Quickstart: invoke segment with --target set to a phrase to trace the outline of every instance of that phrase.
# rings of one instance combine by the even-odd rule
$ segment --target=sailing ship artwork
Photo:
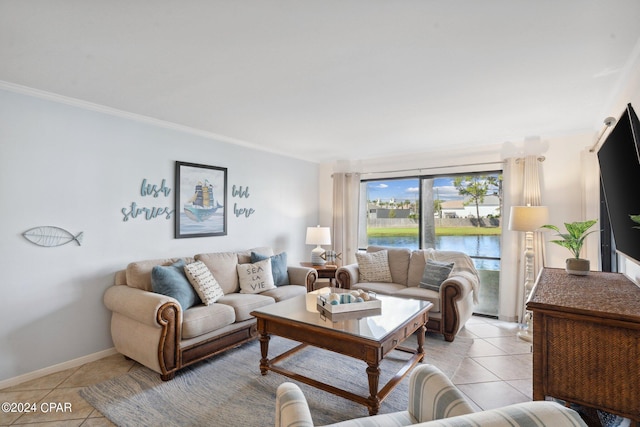
[[[176,206],[179,213],[176,217],[175,238],[215,236],[226,235],[226,168],[180,162],[176,162]]]
[[[184,205],[184,214],[190,219],[197,222],[202,222],[212,217],[218,209],[223,207],[213,195],[213,185],[211,184],[205,179],[204,183],[200,182],[196,183],[194,194]]]

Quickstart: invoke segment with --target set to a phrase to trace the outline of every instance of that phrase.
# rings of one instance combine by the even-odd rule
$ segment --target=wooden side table
[[[332,287],[336,285],[335,277],[338,265],[314,265],[309,262],[301,262],[300,264],[305,267],[314,268],[318,274],[318,278],[329,279]]]
[[[533,400],[542,400],[549,396],[627,417],[638,423],[640,419],[640,288],[623,275],[618,273],[591,272],[586,276],[571,276],[562,269],[545,268],[541,272],[526,307],[533,312]]]

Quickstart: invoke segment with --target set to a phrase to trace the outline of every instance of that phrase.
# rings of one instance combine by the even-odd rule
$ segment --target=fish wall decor
[[[61,246],[74,240],[80,247],[83,236],[83,232],[74,235],[70,232],[59,227],[51,226],[40,226],[28,230],[23,233],[24,238],[37,245],[45,247],[54,247]]]

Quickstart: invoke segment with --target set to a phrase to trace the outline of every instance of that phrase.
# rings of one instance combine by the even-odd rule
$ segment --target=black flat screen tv
[[[630,215],[640,215],[640,122],[632,106],[628,104],[627,108],[597,153],[604,196],[616,251],[640,263],[640,229],[633,228],[640,225],[631,220]]]

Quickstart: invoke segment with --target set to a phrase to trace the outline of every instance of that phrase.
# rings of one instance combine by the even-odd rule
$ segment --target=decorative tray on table
[[[381,301],[377,299],[375,293],[358,290],[347,292],[333,292],[326,294],[321,294],[317,296],[317,310],[323,315],[333,320],[345,320],[349,318],[359,318],[369,316],[381,315]]]

